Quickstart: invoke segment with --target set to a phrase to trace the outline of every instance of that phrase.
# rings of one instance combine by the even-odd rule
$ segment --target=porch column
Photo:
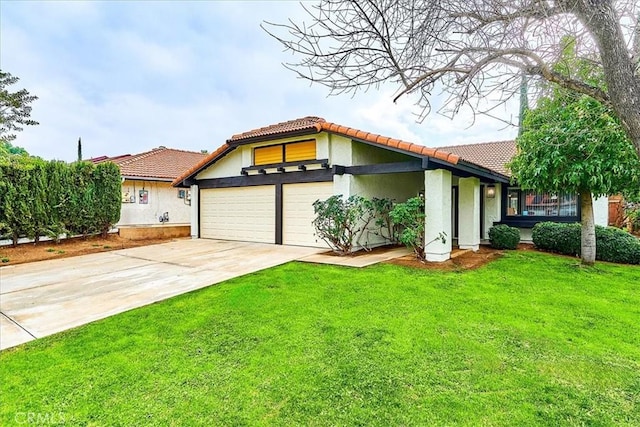
[[[446,170],[439,169],[437,170],[425,170],[425,255],[427,260],[439,262],[449,260],[451,252],[451,241],[452,237],[451,226],[452,221],[451,216],[452,211],[451,206],[451,172]],[[439,237],[441,233],[446,233],[446,240],[443,244]]]
[[[190,221],[191,229],[190,234],[192,239],[196,239],[199,238],[199,198],[198,185],[190,185]]]
[[[459,245],[460,249],[470,249],[476,252],[479,248],[480,238],[480,179],[472,177],[468,178],[459,178],[459,204],[458,208],[459,226]]]

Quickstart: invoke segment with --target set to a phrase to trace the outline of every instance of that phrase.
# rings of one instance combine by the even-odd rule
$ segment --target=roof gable
[[[370,144],[417,156],[435,158],[454,165],[458,163],[459,156],[441,149],[437,149],[384,136],[329,122],[322,118],[313,116],[304,117],[255,129],[234,135],[215,151],[174,180],[173,184],[176,185],[185,180],[192,177],[203,169],[213,164],[219,159],[240,145],[283,138],[291,136],[316,134],[324,131],[344,136]]]

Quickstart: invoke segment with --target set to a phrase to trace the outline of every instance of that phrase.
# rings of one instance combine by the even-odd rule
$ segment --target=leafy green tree
[[[403,203],[396,204],[390,212],[390,217],[394,223],[399,227],[397,239],[402,243],[413,250],[417,260],[425,261],[425,202],[423,197],[419,196],[410,199]]]
[[[12,145],[10,142],[0,140],[0,157],[5,157],[11,155],[28,156],[28,153],[24,148]]]
[[[95,201],[95,217],[97,230],[106,238],[108,231],[119,221],[121,210],[121,178],[119,166],[112,162],[105,162],[97,165],[93,172],[94,193]]]
[[[523,133],[517,139],[518,152],[510,166],[514,176],[521,187],[548,192],[575,192],[580,194],[582,231],[581,242],[581,255],[583,264],[594,264],[596,257],[596,243],[592,196],[603,196],[623,192],[640,186],[640,161],[633,145],[611,110],[591,97],[555,87],[548,96],[539,100],[537,107],[526,114]]]
[[[319,199],[313,203],[315,217],[312,223],[316,231],[316,235],[337,252],[344,255],[352,252],[354,245],[366,229],[373,217],[374,208],[371,201],[361,196],[353,195],[346,199],[341,195],[334,195],[323,201]]]
[[[14,132],[18,132],[23,130],[23,126],[31,126],[40,124],[30,118],[32,107],[29,105],[39,97],[30,94],[26,89],[22,89],[15,92],[10,92],[8,87],[18,82],[20,79],[0,70],[0,141],[7,142],[14,140],[16,136]]]

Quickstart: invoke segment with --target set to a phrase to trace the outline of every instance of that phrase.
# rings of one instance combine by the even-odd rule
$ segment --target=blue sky
[[[473,127],[471,116],[463,113],[454,120],[432,113],[423,123],[416,123],[414,99],[406,98],[393,105],[394,87],[390,86],[350,95],[328,97],[328,89],[299,79],[280,64],[294,59],[260,28],[261,21],[285,22],[288,18],[303,18],[303,11],[297,2],[127,1],[62,2],[50,1],[0,1],[0,67],[20,79],[13,89],[25,88],[41,98],[33,103],[32,118],[40,122],[39,126],[25,128],[14,143],[45,159],[75,160],[77,138],[82,136],[84,157],[142,152],[161,145],[188,150],[214,150],[233,134],[274,123],[314,114],[337,123],[430,146],[437,146],[514,138],[516,131],[493,119],[478,116]]]

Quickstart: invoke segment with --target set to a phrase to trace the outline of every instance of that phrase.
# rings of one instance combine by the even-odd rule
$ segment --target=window
[[[283,161],[283,145],[273,145],[275,146],[260,147],[254,149],[254,165],[260,165],[282,163]]]
[[[563,193],[556,194],[526,190],[522,190],[518,188],[508,188],[507,193],[507,216],[545,216],[574,217],[578,215],[577,202],[577,194]]]
[[[297,142],[260,147],[254,148],[254,166],[260,165],[277,164],[285,162],[292,162],[310,160],[316,160],[316,140],[305,141]]]

